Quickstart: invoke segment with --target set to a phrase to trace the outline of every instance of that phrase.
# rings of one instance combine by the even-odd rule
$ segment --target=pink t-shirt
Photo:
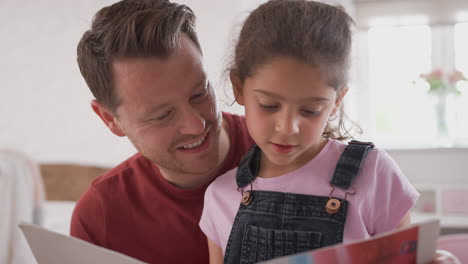
[[[343,241],[345,243],[365,238],[395,229],[414,204],[419,197],[418,193],[403,174],[396,164],[385,151],[376,148],[369,152],[361,168],[352,185],[356,189],[356,194],[346,196],[349,203]],[[302,167],[288,174],[272,178],[257,178],[253,184],[253,190],[264,190],[322,196],[329,196],[331,189],[329,182],[334,172],[337,163],[346,146],[344,143],[330,139],[318,155]],[[205,202],[200,224],[202,230],[208,238],[222,248],[224,255],[233,222],[241,201],[241,194],[237,189],[235,178],[237,167],[215,180],[208,188],[205,194]],[[337,187],[332,195],[339,198],[344,198],[345,192]]]

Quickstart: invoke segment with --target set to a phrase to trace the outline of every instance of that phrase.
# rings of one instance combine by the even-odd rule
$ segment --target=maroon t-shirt
[[[140,154],[136,154],[108,172],[96,179],[77,204],[73,213],[70,232],[72,236],[85,240],[92,243],[127,255],[149,263],[209,263],[206,237],[199,228],[199,221],[202,213],[204,194],[208,184],[196,189],[186,190],[175,187],[166,181],[155,166]],[[224,166],[220,171],[220,175],[237,166],[241,158],[253,144],[245,125],[245,118],[223,112],[223,116],[229,125],[230,148],[227,155]]]

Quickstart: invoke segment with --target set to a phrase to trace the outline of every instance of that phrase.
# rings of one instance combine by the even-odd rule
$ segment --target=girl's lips
[[[279,153],[286,154],[292,152],[294,150],[295,146],[289,145],[284,145],[273,143],[272,144],[272,145],[275,151]]]

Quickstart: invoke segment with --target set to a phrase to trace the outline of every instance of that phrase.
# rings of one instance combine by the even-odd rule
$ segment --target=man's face
[[[169,58],[163,60],[156,58],[131,58],[119,59],[113,62],[112,69],[115,90],[121,103],[116,109],[115,124],[131,141],[140,153],[157,165],[162,170],[177,174],[201,174],[210,173],[218,166],[220,123],[221,116],[216,106],[214,92],[207,78],[200,52],[186,36],[181,36],[180,45]]]

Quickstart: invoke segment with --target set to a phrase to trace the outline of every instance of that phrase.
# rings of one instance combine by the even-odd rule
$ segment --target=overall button
[[[328,214],[334,214],[338,212],[340,208],[341,204],[341,203],[338,199],[332,198],[330,198],[327,203],[325,208]]]
[[[241,199],[242,204],[246,205],[246,206],[250,204],[252,200],[252,196],[250,191],[248,191],[244,193],[242,197],[242,201]]]

